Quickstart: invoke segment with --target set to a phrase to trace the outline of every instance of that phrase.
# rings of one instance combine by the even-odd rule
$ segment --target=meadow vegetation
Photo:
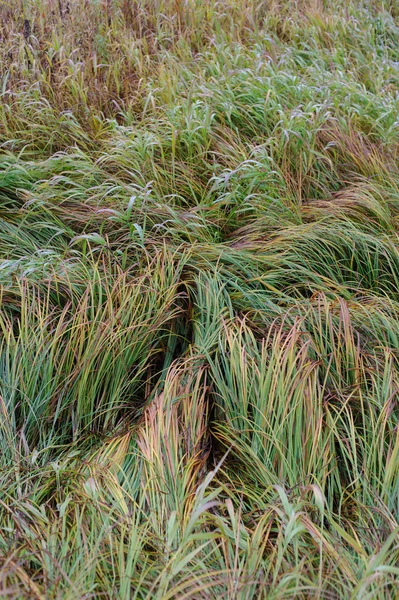
[[[336,599],[379,600],[399,597],[399,5],[393,0],[0,0],[0,596],[17,599],[224,600]]]

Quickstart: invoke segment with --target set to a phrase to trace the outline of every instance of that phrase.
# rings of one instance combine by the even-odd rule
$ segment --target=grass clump
[[[394,2],[197,0],[177,1],[0,0],[0,147],[0,596],[22,599],[209,599],[387,599],[399,596],[399,334],[399,172],[398,167],[399,11]]]

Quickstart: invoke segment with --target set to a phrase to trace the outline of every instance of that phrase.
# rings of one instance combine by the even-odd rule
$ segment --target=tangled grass
[[[19,599],[272,599],[381,600],[399,597],[399,46],[399,8],[395,0],[328,1],[176,0],[0,0],[1,67],[0,142],[0,596]]]

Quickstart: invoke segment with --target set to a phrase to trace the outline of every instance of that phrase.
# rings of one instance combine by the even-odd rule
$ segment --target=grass
[[[399,597],[399,165],[399,8],[393,0],[344,1],[154,0],[0,0],[0,596],[19,599],[191,599],[264,600],[306,599],[386,600]]]

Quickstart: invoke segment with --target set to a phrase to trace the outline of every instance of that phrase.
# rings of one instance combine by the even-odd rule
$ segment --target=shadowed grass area
[[[399,596],[399,165],[399,9],[394,1],[144,0],[0,0],[0,596],[15,599],[255,600],[310,599],[387,600]]]

